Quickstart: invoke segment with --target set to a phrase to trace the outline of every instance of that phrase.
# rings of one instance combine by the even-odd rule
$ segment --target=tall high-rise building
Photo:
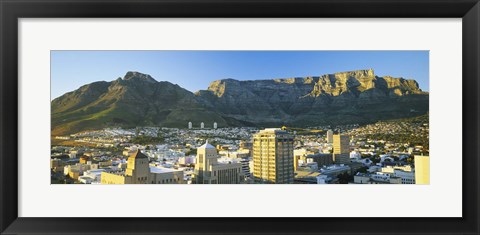
[[[216,129],[217,129],[217,123],[215,121],[213,124],[213,128]]]
[[[219,163],[218,160],[217,151],[215,147],[211,145],[207,141],[205,144],[197,148],[197,154],[194,173],[194,182],[197,184],[240,184],[243,180],[244,174],[243,176],[242,165],[241,163]]]
[[[414,155],[415,175],[415,183],[418,184],[430,184],[430,173],[429,156],[420,156],[416,155],[415,157]]]
[[[327,129],[326,138],[327,143],[333,143],[333,131],[329,129],[328,131]]]
[[[202,129],[204,129],[204,122],[201,122],[200,127]]]
[[[192,122],[189,122],[188,125],[188,129],[192,129]]]
[[[256,133],[253,137],[253,145],[254,177],[257,182],[283,184],[288,184],[293,183],[294,175],[294,161],[293,157],[294,145],[294,137],[287,132],[278,128],[269,128]]]
[[[338,135],[333,135],[333,159],[336,164],[345,164],[350,163],[350,159],[349,155],[350,151],[349,146],[350,139],[349,141],[349,137],[350,136],[337,134]]]

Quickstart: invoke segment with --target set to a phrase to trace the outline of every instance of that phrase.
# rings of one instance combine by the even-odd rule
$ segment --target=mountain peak
[[[157,81],[149,75],[134,71],[130,71],[126,73],[123,79],[126,80],[139,81],[143,81],[147,82],[156,83]]]
[[[222,126],[262,126],[283,125],[298,126],[335,125],[371,123],[381,120],[396,119],[422,114],[428,111],[429,104],[428,93],[420,90],[416,81],[386,76],[375,76],[373,69],[355,70],[309,77],[294,77],[281,79],[245,80],[226,79],[213,81],[207,90],[201,90],[194,94],[178,86],[166,81],[158,82],[149,75],[132,71],[126,73],[124,77],[114,81],[93,83],[83,86],[52,101],[52,134],[57,135],[69,134],[88,129],[92,130],[112,126],[132,127],[139,126],[185,127],[186,122],[194,122],[217,123]]]

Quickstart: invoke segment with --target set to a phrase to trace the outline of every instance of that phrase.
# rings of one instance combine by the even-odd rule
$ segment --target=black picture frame
[[[317,234],[479,234],[479,172],[480,167],[478,159],[479,141],[479,68],[480,6],[477,0],[254,0],[145,0],[141,1],[129,0],[110,1],[104,0],[0,0],[1,25],[0,30],[1,45],[0,70],[0,134],[0,189],[1,195],[0,228],[1,234],[71,234],[101,234],[105,233],[118,234],[188,234],[193,233],[214,234],[223,233],[252,234],[273,233],[296,234],[308,233]],[[462,86],[463,111],[462,150],[463,171],[462,192],[462,218],[284,218],[33,218],[18,217],[18,137],[18,80],[18,18],[49,18],[83,18],[158,17],[244,17],[287,17],[313,18],[320,17],[351,18],[355,17],[382,18],[462,18],[463,61]]]

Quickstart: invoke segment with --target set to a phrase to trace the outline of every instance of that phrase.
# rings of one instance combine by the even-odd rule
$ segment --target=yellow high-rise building
[[[293,154],[294,148],[293,146],[294,140],[293,136],[289,134],[285,131],[277,128],[267,128],[269,129],[262,130],[253,136],[253,152],[254,172],[253,170],[254,177],[257,182],[281,184],[288,184],[293,183],[294,175],[294,158]]]
[[[337,135],[333,135],[333,158],[335,163],[338,164],[345,164],[350,163],[350,159],[349,152],[350,154],[349,143],[350,143],[349,136],[345,135],[335,134]]]
[[[416,155],[418,156],[414,156],[415,174],[415,183],[418,184],[430,184],[430,171],[429,156],[420,156]]]

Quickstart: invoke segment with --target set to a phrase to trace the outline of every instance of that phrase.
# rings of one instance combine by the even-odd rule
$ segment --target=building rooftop
[[[90,173],[101,174],[101,172],[105,172],[105,169],[90,169],[92,170],[88,170],[86,171]]]
[[[229,164],[240,163],[242,159],[238,158],[234,158],[220,157],[222,158],[218,158],[217,161],[218,164]]]
[[[297,178],[312,177],[316,177],[320,175],[320,172],[303,171],[298,171],[297,170],[295,178],[296,177]]]
[[[168,168],[158,167],[150,166],[150,173],[157,173],[155,174],[166,173],[179,171],[174,169]]]
[[[369,177],[372,176],[368,173],[364,173],[358,172],[354,175],[357,176]]]
[[[142,153],[141,153],[140,149],[138,149],[133,153],[131,154],[129,158],[142,159],[140,158],[148,159],[148,157]]]
[[[287,133],[286,131],[279,128],[265,128],[264,130],[260,130],[258,133],[258,134],[265,133]]]
[[[215,147],[209,144],[208,141],[208,139],[205,144],[197,148],[213,149],[215,149]]]

